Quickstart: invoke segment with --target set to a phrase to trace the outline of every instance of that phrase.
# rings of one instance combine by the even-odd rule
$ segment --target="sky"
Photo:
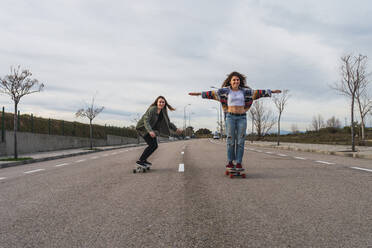
[[[95,118],[93,123],[120,126],[131,126],[142,115],[157,96],[163,95],[176,110],[169,113],[171,121],[179,127],[183,127],[185,112],[188,123],[196,129],[203,128],[216,129],[218,102],[189,96],[187,92],[201,92],[220,86],[230,72],[237,71],[246,75],[248,85],[254,89],[288,89],[291,95],[282,115],[281,130],[290,130],[293,125],[304,131],[310,128],[313,117],[319,114],[326,120],[334,116],[344,124],[350,122],[349,99],[337,93],[330,86],[340,81],[341,57],[347,54],[372,56],[372,2],[367,0],[308,0],[298,1],[254,0],[208,1],[204,0],[118,1],[79,0],[25,1],[1,0],[0,17],[0,78],[10,73],[10,67],[19,65],[33,73],[32,77],[45,84],[43,92],[28,95],[22,98],[19,107],[20,112],[43,117],[88,123],[87,119],[77,119],[74,115],[78,109],[88,106],[94,96],[96,107],[104,106],[104,111]],[[9,96],[1,94],[0,103],[9,113],[15,109]],[[270,98],[261,98],[267,108],[277,116],[277,109]],[[371,125],[371,116],[366,124]],[[367,70],[371,71],[370,60]]]

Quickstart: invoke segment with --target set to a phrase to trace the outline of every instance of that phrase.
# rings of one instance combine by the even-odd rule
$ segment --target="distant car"
[[[190,136],[186,136],[185,139],[188,139],[186,140],[190,139]]]
[[[220,139],[220,136],[218,134],[214,134],[213,137],[213,139]]]

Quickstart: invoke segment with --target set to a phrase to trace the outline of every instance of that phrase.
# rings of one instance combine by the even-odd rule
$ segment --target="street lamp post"
[[[189,127],[191,127],[191,115],[196,113],[192,112],[189,112]]]
[[[191,115],[196,113],[190,111],[189,114],[189,123],[190,131],[190,135],[191,137],[193,133],[191,127]]]
[[[217,113],[217,124],[218,122],[217,128],[217,132],[220,131],[220,133],[222,136],[221,129],[220,123],[221,125],[220,120],[219,108],[215,107],[211,107],[214,109],[216,109]],[[220,130],[218,130],[218,126],[219,128]]]
[[[222,111],[223,113],[222,109],[222,105],[223,104],[219,103],[220,109],[220,116],[219,120],[220,124],[220,129],[221,139],[223,138],[224,128],[223,122],[222,119]],[[214,87],[216,86],[211,86],[211,88],[216,89],[220,89],[216,87]]]
[[[186,137],[186,107],[191,105],[192,104],[188,104],[184,106],[184,137]]]

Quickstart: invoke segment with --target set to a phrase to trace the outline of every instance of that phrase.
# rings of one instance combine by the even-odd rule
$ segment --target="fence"
[[[19,110],[18,113],[18,129],[17,131],[34,133],[54,135],[70,136],[81,137],[90,137],[90,129],[89,124],[59,120],[49,118],[47,119],[26,114],[21,115]],[[112,135],[132,138],[136,138],[137,136],[136,130],[134,128],[96,125],[92,125],[93,133],[93,138],[98,139],[106,139],[107,135]],[[4,142],[5,140],[5,130],[10,131],[14,131],[14,113],[5,113],[5,109],[3,106],[2,110],[1,125],[1,141]]]

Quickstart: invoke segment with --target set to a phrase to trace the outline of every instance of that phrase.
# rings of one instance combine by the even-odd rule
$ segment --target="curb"
[[[284,150],[300,151],[305,152],[321,153],[322,154],[332,155],[348,157],[366,159],[372,159],[372,154],[361,154],[357,152],[346,152],[330,151],[311,149],[307,149],[295,147],[287,146],[266,145],[251,143],[247,145],[249,145],[262,147],[266,147]]]
[[[22,161],[16,162],[12,162],[0,164],[0,169],[2,168],[6,168],[16,166],[28,164],[32,164],[33,163],[46,161],[59,159],[62,158],[70,157],[88,154],[91,153],[95,153],[100,152],[113,150],[125,148],[132,147],[142,146],[143,144],[141,142],[140,144],[136,144],[125,146],[116,147],[105,149],[99,149],[91,151],[82,152],[67,154],[60,155],[42,158],[37,159],[33,159]]]

